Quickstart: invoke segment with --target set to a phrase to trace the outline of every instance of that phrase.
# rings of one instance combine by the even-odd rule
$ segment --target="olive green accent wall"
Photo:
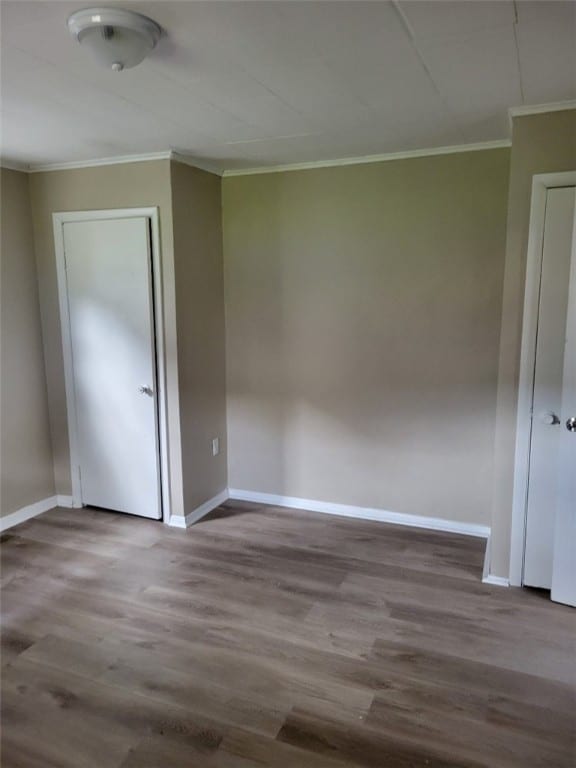
[[[513,124],[507,228],[506,258],[499,360],[497,420],[495,447],[495,467],[494,503],[492,515],[491,573],[508,578],[509,563],[514,463],[520,353],[532,180],[533,175],[576,170],[576,109],[514,118]]]
[[[55,490],[46,390],[46,381],[33,242],[28,175],[16,171],[0,169],[1,291],[1,495],[0,514],[4,516],[34,503],[54,496]]]
[[[227,362],[229,487],[482,524],[491,523],[494,438],[510,151],[499,149],[353,166],[224,178],[223,201]]]

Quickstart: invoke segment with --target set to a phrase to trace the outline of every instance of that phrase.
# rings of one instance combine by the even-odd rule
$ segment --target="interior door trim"
[[[522,586],[523,580],[529,474],[530,447],[538,317],[547,193],[552,188],[576,186],[576,171],[533,175],[528,239],[521,348],[520,371],[518,389],[511,531],[511,542],[509,583],[513,586]]]
[[[143,208],[113,209],[89,211],[59,212],[52,213],[61,326],[63,356],[72,489],[72,502],[74,507],[82,507],[74,377],[72,361],[72,345],[68,299],[63,227],[65,223],[117,219],[146,218],[150,224],[151,254],[152,259],[154,331],[158,397],[158,439],[162,518],[165,523],[169,523],[171,514],[170,476],[168,430],[168,404],[166,380],[166,357],[160,243],[159,216],[157,206]]]

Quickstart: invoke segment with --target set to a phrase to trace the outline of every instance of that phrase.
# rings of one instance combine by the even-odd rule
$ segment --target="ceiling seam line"
[[[522,73],[519,44],[517,32],[518,28],[519,18],[516,0],[513,0],[513,4],[515,19],[513,23],[513,35],[514,39],[519,82],[520,93],[523,106],[526,102]]]
[[[401,7],[399,0],[392,0],[392,5],[399,17],[403,25],[422,67],[445,109],[454,123],[462,139],[466,140],[466,136],[461,125],[459,120],[445,100],[438,86],[435,81],[431,71],[416,41],[416,37],[410,22]]]

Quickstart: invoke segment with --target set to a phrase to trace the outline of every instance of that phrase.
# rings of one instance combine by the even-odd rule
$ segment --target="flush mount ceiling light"
[[[118,72],[136,66],[152,51],[162,34],[160,26],[146,16],[130,11],[112,8],[92,8],[75,12],[68,19],[68,29],[81,45],[89,50],[99,64]]]

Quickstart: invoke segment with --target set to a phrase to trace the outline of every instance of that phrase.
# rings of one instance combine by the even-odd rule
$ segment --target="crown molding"
[[[217,162],[203,159],[199,159],[192,156],[186,155],[178,152],[172,151],[169,158],[173,161],[220,176],[224,175],[224,169]]]
[[[226,177],[272,173],[374,163],[413,158],[510,147],[512,142],[508,139],[495,141],[457,145],[390,153],[299,163],[229,170],[225,170],[216,162],[200,159],[171,150],[153,153],[139,154],[57,163],[25,164],[2,159],[0,163],[1,167],[28,173],[34,173],[77,169],[162,160],[170,160],[220,176]]]
[[[15,161],[11,161],[7,159],[0,158],[0,167],[4,169],[10,170],[27,173],[29,172],[29,165]]]
[[[334,160],[314,161],[309,162],[241,169],[227,170],[223,172],[223,177],[229,177],[314,169],[354,165],[375,163],[414,158],[502,148],[508,148],[512,145],[509,139],[477,143],[448,146],[409,151],[343,158]]]
[[[547,113],[576,109],[576,100],[563,101],[536,105],[527,105],[508,108],[508,121],[511,132],[514,118]]]
[[[137,154],[85,160],[56,163],[38,163],[25,164],[2,159],[0,163],[2,167],[29,173],[33,173],[80,169],[105,166],[162,160],[169,160],[185,164],[216,175],[221,176],[223,171],[221,167],[214,163],[170,150],[160,152]]]
[[[576,100],[566,100],[568,101],[563,101],[544,104],[513,107],[509,108],[508,113],[511,118],[536,114],[576,109]]]
[[[138,162],[144,162],[171,159],[171,151],[164,151],[162,152],[128,155],[95,159],[54,163],[30,164],[28,170],[30,173],[79,169],[94,167],[105,166]]]

